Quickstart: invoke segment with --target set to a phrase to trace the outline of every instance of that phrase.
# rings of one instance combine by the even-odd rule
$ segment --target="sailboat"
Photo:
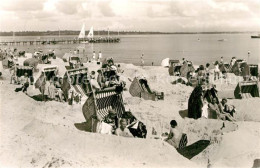
[[[83,24],[82,28],[78,37],[78,39],[84,39],[85,37],[85,24]],[[88,43],[88,41],[83,41],[80,43]]]
[[[90,29],[90,30],[87,36],[88,39],[93,39],[94,38],[94,34],[93,25]]]

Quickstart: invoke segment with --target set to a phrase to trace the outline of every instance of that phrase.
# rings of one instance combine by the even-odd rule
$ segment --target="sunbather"
[[[127,123],[126,119],[121,119],[120,122],[120,127],[116,129],[115,134],[118,136],[129,137],[133,137],[133,136],[127,127]]]
[[[223,98],[221,102],[222,107],[223,111],[223,112],[228,113],[233,117],[233,115],[235,112],[236,111],[234,106],[232,105],[228,105],[227,103],[227,99],[225,98]]]
[[[237,121],[228,113],[223,113],[222,108],[220,104],[217,104],[217,99],[215,98],[213,98],[213,102],[209,104],[209,110],[214,113],[215,112],[217,116],[217,118],[222,120]]]

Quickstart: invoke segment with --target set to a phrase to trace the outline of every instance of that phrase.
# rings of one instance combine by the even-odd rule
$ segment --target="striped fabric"
[[[109,110],[114,109],[116,112],[119,119],[125,111],[123,103],[122,95],[120,94],[118,94],[114,91],[111,91],[107,92],[97,93],[96,96],[97,114],[99,117],[103,119],[108,113]]]
[[[80,85],[71,85],[77,93],[81,94],[82,98],[87,98],[86,94],[83,89]]]
[[[243,99],[246,98],[252,98],[252,95],[249,93],[242,93],[241,96]]]
[[[179,145],[179,149],[186,147],[187,143],[188,143],[187,136],[186,134],[182,134],[182,135]]]

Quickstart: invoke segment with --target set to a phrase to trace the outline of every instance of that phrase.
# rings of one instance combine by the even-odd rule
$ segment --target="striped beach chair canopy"
[[[86,67],[82,67],[84,68],[80,68],[68,70],[67,71],[64,76],[62,89],[66,98],[68,98],[68,92],[70,88],[73,88],[74,91],[79,94],[84,98],[88,98],[87,97],[88,92],[92,91],[92,89],[88,87],[90,87],[88,80],[88,68]]]
[[[122,116],[125,112],[122,95],[122,90],[117,87],[113,87],[111,88],[107,88],[103,90],[93,92],[88,98],[84,104],[82,109],[84,117],[88,122],[93,116],[97,117],[97,119],[102,121],[109,111],[110,110],[112,109],[116,111],[118,118],[121,118]]]
[[[242,81],[244,82],[239,82],[235,89],[234,94],[235,98],[240,99],[256,97],[259,97],[259,90],[258,81]]]

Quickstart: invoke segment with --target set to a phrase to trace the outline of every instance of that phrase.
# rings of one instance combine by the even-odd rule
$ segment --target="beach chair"
[[[138,97],[142,98],[146,100],[154,100],[152,101],[159,100],[163,100],[164,98],[164,93],[162,92],[158,93],[156,92],[152,92],[148,84],[147,80],[143,78],[135,77],[133,81],[130,86],[129,90],[130,94],[134,97]]]
[[[36,76],[33,77],[36,79],[35,86],[35,88],[39,88],[41,91],[41,87],[45,82],[45,80],[49,81],[50,80],[58,73],[58,68],[57,66],[53,66],[47,65],[45,66],[40,68],[40,69]]]
[[[86,101],[83,106],[82,109],[83,114],[86,120],[86,129],[91,132],[97,132],[97,126],[98,122],[102,121],[111,109],[115,110],[118,118],[121,118],[122,116],[125,112],[125,108],[123,103],[122,92],[123,89],[120,87],[114,87],[110,88],[107,88],[103,90],[99,91],[94,91],[91,93]]]
[[[258,65],[256,64],[249,64],[250,74],[251,76],[258,77]]]
[[[256,97],[259,97],[259,90],[258,81],[242,81],[244,82],[239,82],[236,87],[234,93],[235,98],[240,99]]]
[[[84,67],[85,68],[80,68],[68,70],[67,71],[64,76],[63,81],[62,88],[63,94],[64,92],[65,99],[68,99],[68,93],[70,88],[72,87],[74,91],[82,96],[82,98],[87,98],[88,94],[91,90],[89,81],[88,76],[88,68]]]
[[[32,85],[34,81],[33,74],[33,67],[27,66],[17,66],[16,69],[16,74],[15,74],[18,79],[23,76],[25,75],[26,72],[30,80],[30,82]]]
[[[182,65],[179,60],[169,60],[169,69],[168,69],[170,77],[171,76],[176,76],[180,75],[180,70]]]

